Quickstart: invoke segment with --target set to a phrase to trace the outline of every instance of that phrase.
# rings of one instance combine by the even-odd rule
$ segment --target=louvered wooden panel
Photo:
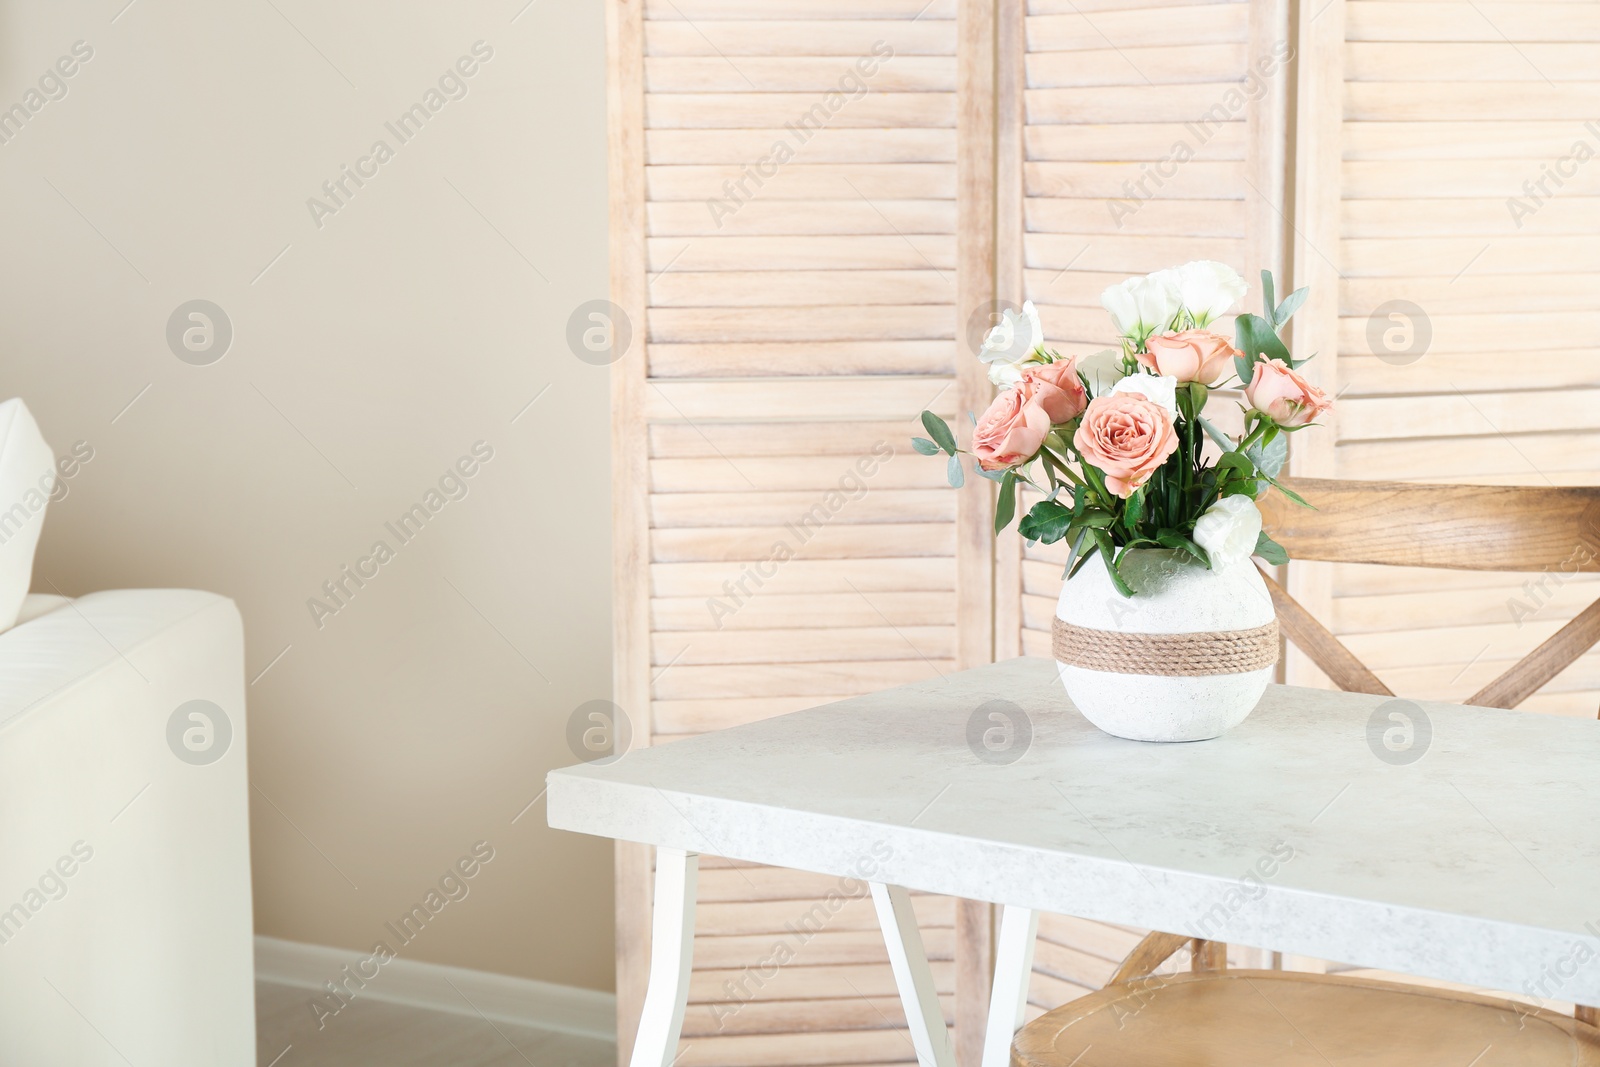
[[[1284,191],[1287,8],[1275,0],[1230,3],[1105,0],[1090,6],[1058,0],[1016,0],[1002,9],[1001,42],[1011,41],[1025,60],[1001,67],[998,292],[1013,303],[1031,298],[1040,311],[1049,345],[1064,353],[1087,353],[1110,345],[1111,323],[1098,302],[1102,289],[1129,276],[1200,258],[1227,261],[1253,280],[1262,267],[1280,268]],[[1064,545],[1024,547],[1013,532],[997,543],[996,647],[1000,654],[1050,656],[1049,630],[1066,560]],[[1101,986],[1140,934],[1079,919],[1048,917],[1043,921],[1030,1000],[1034,1014]]]
[[[1306,28],[1300,118],[1298,272],[1321,293],[1299,320],[1298,347],[1325,353],[1312,366],[1341,398],[1332,433],[1295,439],[1295,469],[1334,477],[1529,485],[1593,484],[1600,475],[1600,359],[1595,350],[1600,331],[1600,168],[1573,155],[1600,152],[1600,127],[1585,126],[1600,109],[1600,82],[1581,60],[1596,48],[1600,3],[1489,4],[1335,0]],[[1291,586],[1398,694],[1462,700],[1530,650],[1600,594],[1592,576],[1404,573],[1378,568],[1293,564]],[[1593,717],[1600,698],[1595,658],[1588,655],[1523,705],[1526,709]],[[1289,665],[1294,681],[1321,681],[1320,674],[1298,655]],[[1389,319],[1384,304],[1406,300],[1417,309]]]
[[[978,480],[958,494],[945,487],[943,466],[909,450],[918,412],[929,407],[950,418],[987,402],[986,386],[959,324],[993,293],[993,9],[980,0],[611,0],[614,294],[635,327],[636,346],[616,367],[617,691],[642,743],[661,743],[975,665],[991,658],[989,485]],[[865,884],[705,858],[692,985],[679,1063],[688,1067],[912,1062],[914,1057]],[[987,909],[924,895],[915,899],[940,991],[967,1064],[977,1030],[960,1022],[983,1014],[989,958]],[[618,850],[620,1052],[626,1061],[647,963],[649,860],[640,850]]]

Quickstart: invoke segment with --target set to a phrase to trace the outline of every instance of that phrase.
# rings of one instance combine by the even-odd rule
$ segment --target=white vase
[[[1126,599],[1114,587],[1099,554],[1090,560],[1064,585],[1058,601],[1057,617],[1072,626],[1123,634],[1172,635],[1255,630],[1273,623],[1276,617],[1266,586],[1253,563],[1244,561],[1219,570],[1208,569],[1183,552],[1139,548],[1126,554],[1119,570],[1136,594]],[[1254,669],[1199,675],[1120,673],[1057,662],[1060,676],[1071,700],[1091,723],[1113,736],[1142,741],[1177,742],[1214,738],[1243,721],[1256,705],[1275,672],[1273,663]]]

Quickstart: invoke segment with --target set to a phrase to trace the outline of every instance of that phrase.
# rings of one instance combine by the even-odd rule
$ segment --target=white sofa
[[[212,594],[183,590],[122,590],[77,598],[29,596],[18,624],[0,635],[0,1065],[35,1067],[244,1067],[256,1063],[242,621],[232,601]]]

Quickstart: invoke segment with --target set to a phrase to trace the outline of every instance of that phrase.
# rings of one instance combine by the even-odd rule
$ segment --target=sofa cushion
[[[54,457],[29,409],[19,397],[0,403],[0,632],[14,626],[30,587],[34,556],[47,505],[56,480]]]
[[[13,625],[18,626],[63,608],[72,602],[70,598],[55,594],[34,594],[30,593],[25,598]]]

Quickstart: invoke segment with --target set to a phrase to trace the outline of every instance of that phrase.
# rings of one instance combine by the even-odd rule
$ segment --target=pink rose
[[[1281,360],[1263,358],[1256,362],[1252,379],[1245,389],[1246,400],[1253,409],[1267,416],[1280,426],[1290,428],[1305,426],[1332,408],[1333,403],[1319,388],[1311,384]]]
[[[1112,393],[1092,400],[1074,437],[1074,446],[1084,459],[1102,471],[1108,488],[1124,500],[1141,487],[1177,448],[1179,444],[1172,417],[1163,406],[1135,393]]]
[[[1137,353],[1138,362],[1160,375],[1171,375],[1180,383],[1196,381],[1212,387],[1232,370],[1234,357],[1241,355],[1225,338],[1206,330],[1192,329],[1177,333],[1151,336],[1146,343],[1146,351]]]
[[[1033,457],[1052,428],[1050,417],[1039,403],[1026,396],[1020,384],[1001,392],[977,421],[973,431],[972,451],[985,471],[1015,466]]]
[[[1081,414],[1087,406],[1088,396],[1076,372],[1076,357],[1071,357],[1046,364],[1023,367],[1020,385],[1026,398],[1039,405],[1055,424],[1064,423]]]

